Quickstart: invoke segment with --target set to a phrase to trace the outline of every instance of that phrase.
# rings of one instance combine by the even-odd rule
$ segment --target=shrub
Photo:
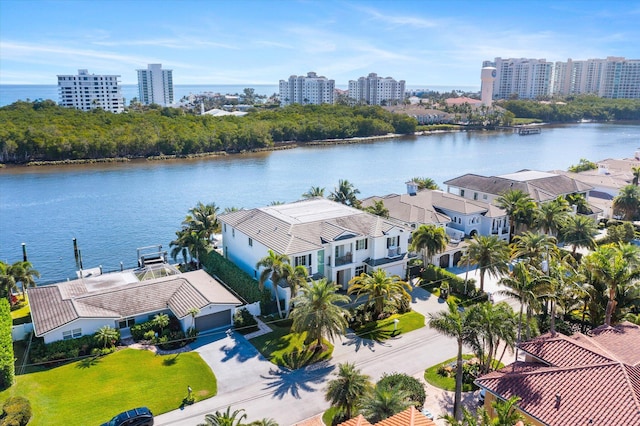
[[[384,373],[381,379],[376,384],[376,386],[391,388],[398,388],[408,393],[410,398],[415,404],[416,407],[422,407],[426,397],[426,395],[423,384],[418,379],[403,373],[394,373],[390,374]]]
[[[22,426],[27,425],[32,416],[32,412],[29,400],[19,396],[14,397],[10,397],[3,403],[2,410],[2,416],[0,416],[0,426]]]
[[[211,251],[204,261],[205,269],[218,277],[222,284],[228,287],[235,293],[245,300],[249,304],[257,302],[261,302],[261,309],[263,302],[272,300],[269,290],[265,289],[260,291],[257,281],[250,276],[236,265],[215,251]]]
[[[42,338],[37,338],[33,340],[30,352],[30,358],[32,363],[42,363],[59,362],[67,360],[72,360],[80,356],[88,355],[92,353],[92,349],[99,346],[96,342],[93,335],[88,335],[74,339],[62,340],[46,344]]]
[[[247,334],[252,332],[258,330],[258,325],[257,321],[251,313],[245,308],[241,308],[235,312],[234,317],[234,328],[242,334]]]
[[[13,384],[15,376],[15,363],[13,347],[12,330],[12,321],[10,311],[10,305],[7,299],[1,299],[0,302],[0,390],[3,390],[9,387]]]
[[[155,338],[155,327],[153,321],[147,321],[147,322],[136,324],[130,327],[130,330],[132,337],[136,342],[143,339],[148,340],[146,336],[146,332],[153,331]]]
[[[422,271],[422,281],[421,286],[429,289],[443,286],[446,283],[449,287],[449,292],[454,294],[463,295],[465,294],[465,287],[468,295],[475,289],[475,280],[471,279],[467,280],[466,287],[464,279],[440,267],[430,264]]]

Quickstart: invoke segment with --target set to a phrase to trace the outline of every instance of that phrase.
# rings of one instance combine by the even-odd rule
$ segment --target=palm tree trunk
[[[456,383],[454,401],[454,416],[457,421],[460,421],[462,417],[461,396],[462,392],[463,372],[463,359],[462,355],[463,345],[462,339],[458,339],[458,350],[456,368]]]
[[[550,329],[551,335],[555,337],[556,333],[555,326],[555,319],[556,303],[552,299],[551,304],[551,310],[550,325]]]

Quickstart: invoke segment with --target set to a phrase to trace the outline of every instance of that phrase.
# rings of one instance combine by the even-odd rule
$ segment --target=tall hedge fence
[[[425,267],[422,273],[422,281],[421,286],[427,289],[440,287],[445,283],[449,285],[450,292],[461,295],[465,294],[465,280],[455,274],[437,266],[430,264]],[[475,279],[468,279],[466,287],[466,294],[469,295],[476,292],[475,283]]]
[[[205,269],[218,277],[230,288],[249,304],[259,302],[263,304],[271,302],[271,293],[266,289],[260,290],[258,282],[232,262],[225,258],[215,251],[211,251],[204,262]]]
[[[0,390],[3,390],[9,387],[14,383],[15,373],[15,364],[12,335],[12,322],[9,302],[5,299],[0,299]]]

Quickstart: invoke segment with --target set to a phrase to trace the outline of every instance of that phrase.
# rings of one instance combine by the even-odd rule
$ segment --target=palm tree
[[[495,235],[487,236],[475,235],[469,244],[467,250],[461,258],[458,264],[465,265],[476,265],[480,270],[480,291],[484,293],[484,278],[486,273],[497,278],[506,271],[508,271],[507,262],[509,258],[509,249],[507,243]]]
[[[464,311],[459,310],[457,305],[453,302],[447,302],[448,306],[448,310],[429,314],[429,326],[435,329],[439,332],[445,335],[456,339],[458,349],[457,353],[456,372],[456,383],[454,401],[454,416],[457,421],[461,419],[461,407],[463,364],[462,352],[464,344],[469,342],[471,335],[469,327],[469,319],[468,314]]]
[[[594,249],[596,245],[595,237],[597,234],[597,229],[595,221],[589,217],[581,215],[570,215],[560,231],[559,236],[560,241],[573,246],[572,253],[575,256],[577,248],[581,247],[589,249]]]
[[[291,294],[291,298],[294,299],[297,295],[298,289],[302,287],[309,279],[308,271],[306,267],[302,265],[298,265],[293,267],[289,264],[284,264],[284,280],[288,286],[290,290]]]
[[[268,255],[258,261],[256,265],[258,269],[263,268],[258,281],[260,290],[264,290],[264,283],[269,279],[272,283],[272,289],[273,297],[276,301],[279,316],[282,317],[280,302],[277,290],[277,287],[282,280],[285,279],[289,271],[285,265],[289,265],[289,260],[288,256],[269,250]]]
[[[632,183],[633,185],[640,186],[640,166],[635,166],[637,167],[632,167],[632,176],[633,174]]]
[[[473,347],[475,355],[480,359],[480,369],[482,373],[488,373],[491,369],[492,364],[497,358],[497,353],[500,342],[504,343],[504,352],[508,348],[513,349],[516,341],[516,331],[515,316],[513,310],[507,303],[503,302],[496,304],[489,302],[485,302],[471,306],[466,314],[470,325],[471,335],[469,344]]]
[[[557,256],[558,250],[555,237],[544,234],[540,234],[527,231],[521,235],[516,236],[512,245],[512,257],[516,259],[522,259],[527,262],[530,266],[540,268],[545,260],[548,264],[549,259]]]
[[[16,287],[16,283],[15,278],[10,272],[12,266],[0,260],[0,288],[2,292],[3,297],[7,298],[10,304],[12,304],[12,294]]]
[[[21,288],[23,296],[27,287],[35,287],[36,283],[34,277],[39,278],[40,274],[37,270],[33,269],[32,264],[28,261],[18,261],[10,265],[0,261],[0,285],[3,292],[6,291],[6,295],[10,303],[12,302],[12,297],[13,292],[18,290],[17,283],[21,283]]]
[[[539,271],[539,270],[530,266],[524,262],[517,262],[509,276],[501,278],[500,284],[508,288],[497,292],[497,293],[520,301],[520,306],[517,336],[517,342],[519,343],[521,339],[523,312],[526,306],[527,339],[530,339],[530,325],[534,310],[539,307],[538,295],[542,286],[548,278]]]
[[[411,181],[417,184],[419,190],[425,189],[434,190],[438,190],[440,189],[436,182],[432,179],[427,177],[415,177],[411,179]]]
[[[192,319],[192,323],[191,328],[195,330],[195,318],[197,314],[201,311],[198,308],[194,307],[193,307],[188,310],[188,312]]]
[[[410,250],[416,252],[424,250],[423,255],[423,261],[426,265],[427,261],[431,262],[433,256],[445,250],[449,241],[449,239],[444,228],[429,224],[422,224],[412,234]]]
[[[617,302],[616,297],[618,290],[618,286],[628,285],[636,281],[640,276],[640,268],[630,266],[629,262],[625,260],[620,249],[615,246],[600,246],[597,250],[588,256],[590,265],[596,269],[591,271],[593,275],[602,281],[608,287],[608,298],[605,316],[605,325],[610,326],[613,315],[616,309]]]
[[[383,200],[378,200],[373,202],[375,203],[371,206],[365,207],[364,210],[365,211],[372,214],[385,218],[389,218],[389,211],[384,205],[384,204]]]
[[[343,334],[348,324],[346,319],[347,311],[337,304],[350,302],[349,296],[336,293],[340,287],[323,279],[303,285],[300,292],[294,300],[296,308],[291,314],[292,322],[292,331],[301,333],[306,331],[308,341],[316,340],[316,350],[322,349],[322,339],[327,338],[332,341],[336,335]]]
[[[230,411],[230,407],[227,407],[226,412],[221,412],[217,411],[213,414],[205,414],[205,423],[198,426],[239,426],[243,425],[242,420],[246,419],[247,416],[244,409]]]
[[[156,314],[153,319],[153,324],[159,328],[160,330],[160,335],[161,335],[165,327],[169,325],[170,319],[169,321],[169,316],[166,314]]]
[[[618,195],[613,200],[613,207],[615,212],[622,213],[624,219],[629,221],[639,214],[640,206],[640,186],[633,185],[629,184],[621,188]]]
[[[370,392],[363,397],[361,412],[367,420],[372,423],[377,423],[407,409],[409,407],[417,403],[412,401],[407,391],[399,388],[399,386],[393,387],[379,386],[375,386],[372,392]]]
[[[201,232],[202,237],[206,239],[210,242],[212,236],[221,229],[217,216],[220,209],[214,203],[206,204],[199,202],[194,208],[190,209],[188,214],[183,222],[183,226],[189,229],[197,232]]]
[[[369,376],[362,374],[359,370],[355,368],[355,364],[347,362],[348,363],[338,364],[338,369],[337,378],[329,381],[325,397],[326,401],[330,402],[332,407],[336,407],[341,413],[344,413],[347,419],[351,419],[364,395],[370,392],[372,389]]]
[[[511,396],[508,400],[504,401],[496,399],[492,403],[496,416],[495,420],[497,425],[516,425],[520,421],[524,419],[523,415],[518,410],[517,404],[520,399],[518,396]]]
[[[309,190],[301,195],[305,199],[315,198],[318,197],[323,198],[324,196],[324,192],[325,188],[322,188],[318,186],[311,186]]]
[[[186,247],[192,262],[195,258],[198,269],[200,267],[202,259],[206,256],[209,245],[209,239],[205,236],[206,232],[202,230],[197,231],[186,228],[184,228],[179,231],[176,231],[177,238],[169,243],[172,248],[170,255],[175,260],[179,254],[181,254]]]
[[[344,180],[340,179],[337,187],[331,193],[328,198],[333,201],[335,201],[349,206],[356,207],[356,208],[360,206],[360,202],[357,198],[357,194],[361,192],[351,183],[345,179]]]
[[[540,295],[541,299],[551,302],[550,325],[550,331],[552,336],[556,335],[555,324],[555,318],[558,305],[563,305],[565,300],[565,296],[570,294],[570,288],[574,283],[578,282],[581,278],[576,268],[575,259],[568,255],[561,259],[552,261],[549,266],[548,281],[544,293]]]
[[[105,348],[106,348],[108,344],[111,348],[119,338],[119,332],[113,328],[108,325],[104,325],[96,332],[95,336],[95,340]]]
[[[557,235],[559,231],[564,225],[568,217],[571,210],[566,199],[559,197],[558,198],[549,202],[542,203],[534,213],[534,228],[541,230],[546,234],[553,236]]]
[[[527,222],[535,210],[536,205],[532,198],[526,193],[521,190],[517,189],[515,190],[510,190],[501,195],[495,200],[496,204],[506,212],[509,217],[510,223],[509,242],[515,232],[516,233],[518,226]]]
[[[249,426],[279,426],[277,422],[274,419],[270,418],[262,418],[264,419],[254,421],[250,423],[249,422]]]
[[[366,295],[368,302],[374,306],[374,314],[378,319],[383,313],[386,301],[397,302],[403,298],[410,301],[411,297],[409,293],[411,290],[411,285],[404,281],[397,275],[388,276],[384,269],[378,268],[370,274],[363,273],[351,279],[349,282],[348,294],[350,295],[355,293],[358,298],[362,295]]]

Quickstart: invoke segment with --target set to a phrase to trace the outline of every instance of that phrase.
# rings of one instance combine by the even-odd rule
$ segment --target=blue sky
[[[478,86],[482,61],[500,57],[544,58],[550,61],[624,56],[629,59],[640,59],[640,1],[550,1],[526,0],[488,1],[424,0],[420,1],[244,0],[154,1],[150,0],[68,1],[0,0],[0,84],[57,84],[56,74],[74,74],[83,67],[96,74],[120,74],[124,84],[137,83],[135,70],[149,63],[162,63],[164,68],[174,69],[174,84],[277,84],[278,80],[313,71],[332,79],[340,86],[371,72],[404,80],[410,85]]]

